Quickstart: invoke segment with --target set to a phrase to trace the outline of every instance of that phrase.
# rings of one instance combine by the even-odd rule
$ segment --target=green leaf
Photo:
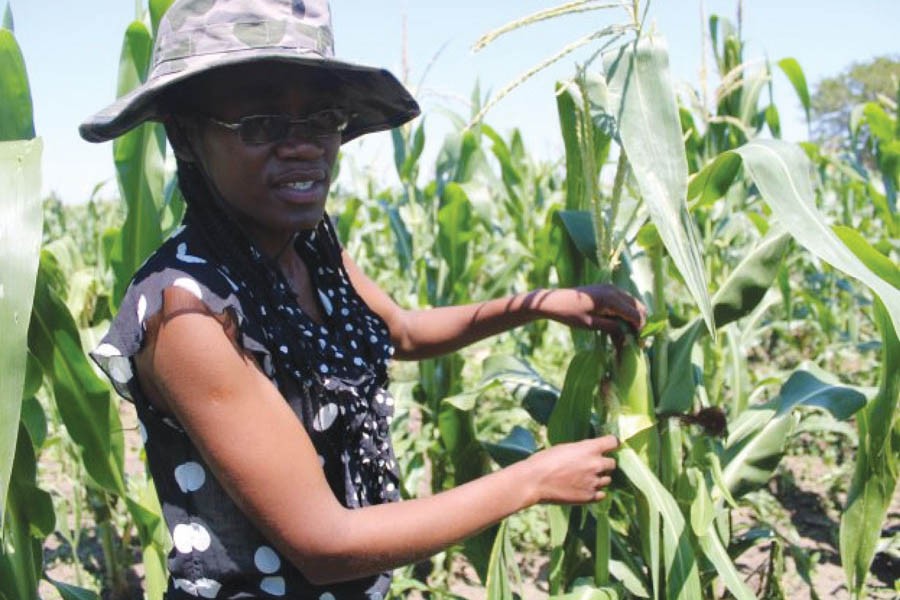
[[[507,530],[507,524],[504,520],[500,525],[491,552],[487,574],[485,589],[487,600],[515,600],[509,574],[510,567],[515,565],[515,556]]]
[[[154,33],[157,32],[159,23],[161,19],[174,0],[149,0],[149,12],[150,12],[152,28]]]
[[[896,288],[900,289],[900,269],[895,262],[871,246],[867,240],[857,231],[851,228],[839,225],[833,227],[834,231],[841,240],[873,273]]]
[[[413,258],[413,239],[397,207],[388,203],[383,200],[379,200],[379,204],[387,215],[394,241],[394,245],[395,253],[398,258],[400,271],[406,273],[411,266]]]
[[[798,146],[776,140],[755,140],[732,151],[742,158],[745,168],[781,225],[805,248],[834,267],[866,284],[884,303],[896,328],[900,322],[900,291],[880,277],[848,248],[831,228],[816,207],[810,176],[810,162]]]
[[[575,246],[582,256],[597,264],[597,242],[590,212],[586,211],[563,210],[555,212],[555,216],[567,234],[569,239]]]
[[[676,99],[668,71],[668,55],[663,40],[655,37],[641,37],[635,45],[624,46],[618,52],[604,53],[603,60],[609,83],[609,97],[619,129],[619,137],[650,215],[668,252],[697,304],[711,334],[715,337],[715,324],[707,286],[702,252],[697,233],[686,205],[688,170]]]
[[[807,122],[810,120],[810,110],[811,106],[810,97],[805,76],[803,71],[797,60],[789,57],[781,60],[777,63],[784,73],[789,79],[797,94],[805,111]]]
[[[766,484],[783,456],[786,442],[793,431],[799,419],[797,415],[789,414],[774,419],[775,409],[753,407],[742,413],[730,427],[731,431],[726,443],[722,481],[735,499]]]
[[[42,570],[42,541],[55,529],[55,516],[52,500],[49,494],[37,487],[36,480],[37,465],[33,444],[25,427],[20,425],[17,441],[9,491],[5,506],[6,511],[3,543],[0,547],[0,593],[10,598],[38,598],[37,589]]]
[[[32,102],[30,88],[25,63],[19,46],[12,32],[8,29],[0,29],[0,142],[19,140],[29,140],[35,137]]]
[[[465,275],[469,258],[469,243],[473,236],[473,217],[471,204],[468,197],[462,187],[455,183],[448,183],[444,190],[443,204],[438,213],[438,238],[437,243],[440,255],[449,270],[445,279],[449,287],[444,290],[444,300],[448,303],[456,303],[464,300],[466,294]]]
[[[549,422],[550,416],[560,394],[559,390],[547,382],[529,365],[513,356],[489,356],[485,361],[483,367],[483,382],[498,380],[505,386],[539,424],[545,425]]]
[[[395,168],[398,175],[402,181],[403,169],[406,159],[406,141],[404,137],[404,130],[398,127],[391,129],[391,135],[393,150],[393,155]]]
[[[76,325],[66,306],[48,282],[59,274],[51,254],[42,252],[35,291],[34,306],[28,336],[29,347],[52,382],[53,396],[66,428],[79,449],[87,473],[101,486],[113,493],[125,496],[122,447],[122,428],[107,385],[97,377],[84,354]]]
[[[872,134],[882,142],[888,142],[894,139],[895,124],[893,120],[878,103],[872,102],[864,104],[863,113],[867,123]]]
[[[96,593],[90,590],[54,580],[47,578],[60,594],[63,600],[100,600],[100,596]]]
[[[161,214],[164,204],[164,170],[165,136],[161,125],[154,123],[146,123],[115,139],[113,147],[120,192],[127,205],[126,219],[121,231],[122,238],[128,242],[121,245],[121,256],[112,261],[116,277],[113,293],[113,304],[117,307],[133,274],[162,241]],[[142,21],[133,21],[126,31],[120,60],[118,88],[119,97],[128,92],[141,83],[146,76],[152,49],[152,36]]]
[[[568,367],[562,391],[550,417],[547,429],[548,438],[551,444],[571,442],[585,439],[590,431],[590,417],[596,391],[601,375],[602,356],[595,350],[586,350],[576,353]]]
[[[714,523],[710,523],[707,533],[698,538],[700,548],[713,565],[729,592],[738,600],[753,600],[757,597],[744,581],[744,578],[738,571],[720,540]]]
[[[0,508],[4,507],[14,455],[23,393],[26,389],[28,323],[33,301],[42,233],[41,182],[40,174],[42,143],[40,139],[28,141],[0,142],[0,321],[3,333],[0,345],[0,440]],[[36,392],[33,367],[29,391],[29,397]],[[0,510],[0,530],[2,530],[3,516]]]
[[[783,230],[772,229],[744,258],[729,275],[725,282],[713,296],[712,301],[716,325],[720,328],[749,314],[758,304],[771,286],[777,275],[791,236]]]
[[[14,22],[13,15],[10,4],[7,2],[3,17],[2,23],[2,27],[10,31],[10,32],[14,32]]]
[[[694,364],[692,358],[695,343],[704,330],[699,319],[672,335],[673,339],[669,342],[667,378],[664,389],[661,393],[657,413],[676,413],[681,414],[689,412],[693,404],[695,389],[698,383],[695,373],[697,369]]]
[[[824,381],[811,372],[803,370],[798,370],[792,373],[781,389],[779,395],[772,403],[777,406],[776,417],[784,415],[798,405],[814,406],[828,410],[836,419],[845,420],[849,418],[867,403],[863,394],[852,388],[829,382]]]
[[[840,553],[850,590],[859,597],[863,594],[869,570],[880,536],[882,526],[897,484],[900,450],[896,433],[892,439],[891,428],[896,423],[900,396],[900,346],[895,327],[884,306],[876,299],[874,314],[876,324],[882,336],[881,371],[877,396],[856,416],[859,438],[853,477],[840,524]]]
[[[741,165],[740,158],[731,153],[724,153],[719,155],[691,178],[688,188],[687,197],[692,198],[700,197],[695,207],[702,207],[707,206],[724,196],[733,183]]]
[[[483,442],[484,446],[490,455],[501,467],[505,467],[509,465],[529,457],[532,454],[537,451],[537,445],[533,435],[527,430],[517,425],[510,432],[506,437],[497,443]]]
[[[666,593],[662,596],[671,600],[680,599],[694,599],[702,597],[698,567],[690,538],[690,531],[687,527],[683,516],[676,501],[660,482],[655,475],[630,447],[623,446],[616,455],[618,467],[640,493],[646,497],[651,510],[660,514],[662,518],[664,560],[666,576]]]

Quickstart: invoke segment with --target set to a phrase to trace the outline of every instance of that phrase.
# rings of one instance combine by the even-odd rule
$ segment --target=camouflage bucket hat
[[[400,82],[387,70],[335,60],[330,11],[327,0],[176,0],[163,17],[159,25],[149,73],[145,82],[81,124],[79,130],[82,137],[89,142],[109,141],[148,120],[161,120],[164,116],[159,101],[164,92],[180,82],[211,70],[236,65],[265,61],[285,63],[300,67],[325,69],[337,76],[340,84],[335,94],[341,106],[349,111],[352,117],[342,136],[343,143],[366,133],[393,128],[419,115],[418,104]]]

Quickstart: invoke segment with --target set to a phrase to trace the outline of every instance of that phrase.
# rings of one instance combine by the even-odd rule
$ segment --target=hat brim
[[[417,101],[388,70],[323,58],[315,54],[298,54],[297,49],[248,48],[208,57],[207,61],[199,62],[153,77],[83,122],[79,127],[80,135],[89,142],[104,142],[120,136],[147,120],[159,120],[166,115],[161,113],[159,101],[162,94],[176,84],[211,70],[250,63],[267,61],[292,64],[302,68],[325,69],[336,75],[339,81],[339,88],[334,93],[339,98],[341,106],[351,113],[352,117],[342,135],[342,144],[366,133],[394,128],[418,116],[420,111]]]

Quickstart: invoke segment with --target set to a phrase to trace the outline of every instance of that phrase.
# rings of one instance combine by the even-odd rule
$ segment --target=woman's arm
[[[647,311],[642,304],[612,285],[594,285],[577,288],[537,290],[508,297],[464,305],[441,307],[424,310],[409,310],[401,308],[389,296],[367,277],[344,250],[343,261],[355,289],[370,307],[383,318],[388,325],[396,350],[395,359],[418,360],[452,352],[484,338],[501,333],[540,318],[549,318],[572,326],[602,330],[615,336],[622,336],[621,323],[636,333],[644,326]]]
[[[148,344],[136,358],[138,376],[144,390],[160,409],[176,415],[218,480],[265,536],[314,583],[321,584],[361,577],[422,559],[487,527],[514,512],[539,502],[583,503],[602,498],[615,460],[604,455],[618,445],[612,436],[557,446],[519,463],[433,497],[354,510],[344,509],[329,488],[315,449],[307,433],[282,396],[253,361],[237,349],[233,328],[228,329],[198,300],[176,288],[168,290],[162,318],[148,327]]]

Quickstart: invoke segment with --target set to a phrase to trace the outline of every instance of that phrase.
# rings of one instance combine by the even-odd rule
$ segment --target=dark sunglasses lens
[[[240,132],[241,138],[245,143],[254,144],[260,144],[273,142],[282,139],[285,135],[287,131],[289,121],[287,117],[283,116],[269,115],[262,115],[258,116],[251,116],[241,119],[240,124],[241,125]]]

